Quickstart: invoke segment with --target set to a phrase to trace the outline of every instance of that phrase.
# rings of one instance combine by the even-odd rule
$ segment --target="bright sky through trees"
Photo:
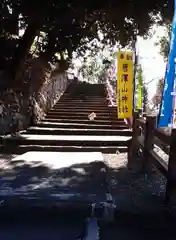
[[[141,38],[139,38],[138,43],[139,56],[141,57],[140,59],[141,65],[142,63],[144,78],[146,83],[150,81],[155,78],[160,77],[160,76],[163,77],[165,73],[166,64],[164,62],[163,58],[159,53],[159,46],[155,46],[155,42],[157,41],[157,37],[160,37],[164,35],[164,28],[160,27],[159,27],[154,30],[156,30],[156,34],[150,39],[145,40]],[[154,94],[156,90],[156,88],[157,80],[152,82],[151,82],[148,87],[149,87],[149,98],[151,98]]]

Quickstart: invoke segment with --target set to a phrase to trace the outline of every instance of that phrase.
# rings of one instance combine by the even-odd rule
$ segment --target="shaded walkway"
[[[146,175],[141,174],[136,172],[127,170],[125,154],[114,155],[104,154],[103,161],[108,172],[108,182],[111,186],[112,194],[116,201],[117,207],[117,211],[115,215],[115,222],[111,224],[99,222],[100,231],[99,232],[101,240],[115,239],[125,240],[138,239],[175,239],[175,234],[173,226],[160,207],[164,196],[164,180],[160,174],[154,170]],[[57,209],[47,208],[47,201],[34,201],[41,207],[32,210],[35,204],[33,199],[33,203],[31,206],[27,200],[26,204],[27,208],[25,211],[25,205],[20,204],[22,210],[8,207],[9,211],[1,211],[1,221],[5,222],[5,216],[8,212],[11,217],[12,225],[8,223],[8,227],[0,227],[0,233],[3,238],[9,240],[14,239],[14,233],[19,239],[22,235],[26,239],[31,236],[34,240],[38,238],[47,239],[47,237],[64,240],[79,239],[78,236],[84,232],[86,218],[90,213],[90,209],[84,207],[80,207],[80,211],[68,208],[68,206],[61,211]],[[50,162],[48,167],[45,161],[44,166],[35,166],[38,162],[34,162],[30,165],[28,159],[26,164],[22,164],[19,157],[14,162],[10,161],[10,155],[8,160],[6,156],[6,165],[4,160],[4,165],[1,169],[1,184],[5,181],[4,183],[11,182],[14,187],[18,185],[22,187],[26,184],[40,184],[40,181],[46,177],[50,179],[50,187],[44,184],[45,192],[49,188],[51,192],[55,190],[56,184],[58,189],[64,190],[68,186],[69,192],[71,184],[63,186],[59,183],[69,179],[73,184],[73,190],[78,190],[78,184],[80,190],[88,192],[96,192],[96,198],[98,197],[97,193],[99,192],[101,197],[101,188],[102,179],[96,170],[100,170],[97,163],[81,164],[75,168],[74,164],[69,167],[67,162],[64,176],[62,171],[57,171],[58,165],[57,161],[55,166],[51,166],[53,161]],[[13,174],[9,172],[8,165],[14,168]],[[92,171],[94,168],[95,178],[92,178]],[[14,221],[19,224],[19,227],[14,226]],[[36,192],[40,196],[42,189]],[[13,179],[14,174],[16,179],[14,183]],[[55,183],[53,187],[52,183],[52,178]],[[70,179],[74,175],[76,179]],[[11,203],[15,203],[11,198]],[[59,164],[61,168],[64,166]],[[60,173],[57,176],[56,172]],[[168,231],[170,237],[168,238]],[[3,162],[1,157],[1,163]],[[104,186],[102,189],[104,192]]]
[[[81,234],[85,229],[85,220],[91,213],[91,204],[97,202],[108,202],[108,194],[112,195],[117,207],[115,224],[110,226],[107,223],[99,222],[99,227],[100,239],[139,239],[146,239],[146,229],[154,229],[158,238],[168,227],[167,223],[169,219],[165,219],[162,206],[164,193],[162,186],[164,182],[156,172],[152,171],[145,175],[137,171],[127,170],[126,163],[127,157],[123,154],[111,154],[118,152],[127,152],[131,142],[131,132],[123,120],[117,120],[116,108],[109,107],[106,98],[106,94],[102,85],[94,86],[80,84],[80,93],[66,91],[62,98],[47,114],[45,118],[36,125],[29,128],[18,137],[13,137],[7,136],[3,139],[4,149],[4,153],[13,154],[25,154],[13,159],[9,157],[5,161],[1,160],[0,182],[1,210],[1,219],[11,219],[12,222],[16,221],[23,222],[25,215],[25,222],[33,218],[38,226],[41,222],[46,224],[49,228],[45,228],[45,238],[50,235],[52,239],[56,236],[64,240],[71,239],[79,239],[75,232]],[[57,233],[54,235],[56,230],[51,230],[48,224],[53,222],[57,223]],[[66,224],[68,233],[66,232],[59,220],[66,220]],[[34,232],[35,237],[44,234],[41,232],[35,233],[35,227]],[[89,116],[94,112],[94,120]],[[81,95],[86,91],[86,97]],[[32,230],[28,228],[25,233]],[[32,153],[28,151],[36,151],[38,152]],[[146,228],[146,218],[148,223]],[[98,97],[95,95],[99,93]]]

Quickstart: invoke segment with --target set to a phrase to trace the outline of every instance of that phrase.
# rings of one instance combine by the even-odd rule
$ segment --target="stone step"
[[[77,97],[81,94],[84,94],[85,96],[92,97],[100,97],[105,98],[106,96],[105,91],[100,91],[98,95],[98,92],[96,95],[96,92],[92,92],[88,91],[90,92],[86,91],[88,92],[82,92],[84,91],[78,92],[79,91],[75,92],[71,91],[74,89],[70,89],[70,91],[68,91],[64,92],[68,95],[67,96],[73,97]]]
[[[128,152],[128,147],[126,146],[80,146],[71,145],[73,146],[65,146],[41,145],[26,145],[22,144],[24,145],[14,146],[5,146],[2,150],[3,153],[14,154],[21,154],[25,153],[29,151],[37,151],[44,152],[42,151],[61,152],[101,152],[105,154],[114,154],[118,152],[122,153],[127,152]]]
[[[109,106],[105,104],[100,105],[88,104],[62,104],[64,103],[60,104],[60,105],[58,104],[53,107],[55,109],[76,109],[74,110],[79,109],[79,110],[82,109],[86,109],[84,110],[90,109],[101,110],[101,111],[105,110],[109,110]]]
[[[45,119],[51,118],[54,119],[77,119],[81,120],[80,119],[84,120],[88,119],[89,121],[89,117],[88,116],[92,113],[90,112],[87,114],[82,115],[84,114],[77,115],[73,113],[72,115],[70,114],[67,115],[63,114],[64,115],[56,113],[52,112],[54,113],[48,113],[45,117]],[[120,121],[119,120],[115,114],[109,116],[109,114],[107,115],[101,115],[97,113],[95,119],[98,120],[104,121],[105,120],[114,121],[118,120],[118,122],[124,123],[124,120]]]
[[[61,128],[37,127],[29,127],[27,130],[27,134],[32,134],[51,135],[89,135],[108,135],[113,136],[111,135],[120,136],[131,136],[132,134],[131,130],[127,129],[119,130],[113,129],[115,130],[109,129],[89,129],[83,128],[85,129],[73,128]]]
[[[58,118],[60,119],[56,118],[46,118],[41,121],[54,122],[71,123],[69,124],[76,123],[82,123],[91,124],[106,125],[113,125],[111,124],[117,125],[126,126],[125,121],[123,125],[123,123],[118,121],[118,119],[114,120],[115,121],[107,120],[97,120],[96,117],[94,121],[93,119],[92,121],[88,119],[75,119],[77,118],[73,119],[66,119]]]
[[[0,200],[3,199],[6,205],[16,205],[21,203],[21,207],[28,206],[27,204],[34,205],[32,206],[39,205],[45,207],[56,207],[60,205],[64,206],[72,204],[73,209],[84,203],[87,206],[93,202],[107,201],[107,197],[106,193],[108,188],[106,178],[106,166],[104,162],[104,155],[100,152],[44,152],[31,151],[11,159],[10,163],[15,169],[18,168],[18,176],[15,170],[10,175],[6,172],[2,173],[0,180],[1,185],[0,192]]]
[[[93,112],[98,116],[108,116],[108,117],[110,116],[115,117],[113,116],[117,117],[117,112],[113,112],[111,113],[107,111],[106,112],[98,111],[82,111],[84,112],[78,111],[67,111],[69,112],[63,111],[62,112],[60,111],[50,110],[47,114],[47,115],[54,114],[60,116],[58,115],[63,116],[63,115],[66,116],[87,116],[91,113]],[[121,121],[124,121],[122,118]]]
[[[95,99],[86,98],[86,96],[81,96],[83,97],[77,98],[76,97],[71,99],[66,99],[62,98],[57,102],[56,103],[56,104],[63,103],[82,103],[91,104],[96,103],[94,104],[98,103],[96,104],[102,104],[107,103],[107,99],[105,98],[101,98],[100,100],[100,98],[95,100]]]
[[[100,94],[92,93],[88,92],[90,93],[86,92],[88,93],[77,92],[76,94],[76,92],[74,93],[70,91],[71,92],[65,92],[67,93],[67,97],[74,98],[79,98],[81,94],[82,95],[83,95],[90,98],[93,97],[94,98],[98,97],[99,98],[106,98],[106,96],[105,92],[101,92]]]
[[[106,101],[106,98],[104,97],[88,96],[85,96],[85,100],[88,101],[92,102],[93,101]],[[65,96],[63,96],[62,100],[66,101],[70,101],[74,100],[74,101],[78,100],[82,100],[82,97],[77,96],[73,98],[68,96],[63,97]]]
[[[20,145],[41,145],[62,146],[82,146],[80,147],[86,146],[90,147],[91,146],[106,146],[128,146],[129,142],[132,138],[129,136],[108,136],[82,135],[73,135],[67,136],[69,135],[47,135],[27,134],[21,134],[21,136],[13,137],[9,136],[5,136],[3,140],[4,141],[4,145],[15,145],[13,146]]]
[[[96,101],[92,101],[92,102],[88,100],[89,101],[85,101],[80,100],[76,101],[60,101],[57,103],[56,104],[56,105],[60,105],[64,104],[69,105],[95,105],[99,106],[108,105],[106,101],[103,101],[99,102],[101,101],[94,102]]]
[[[106,106],[99,107],[93,106],[72,106],[64,105],[59,107],[55,105],[52,109],[52,110],[61,111],[71,111],[69,110],[76,111],[98,111],[102,112],[106,111],[111,112],[117,112],[117,108],[113,108]]]
[[[85,110],[83,111],[79,111],[75,109],[76,110],[69,111],[71,110],[63,111],[59,111],[54,109],[50,109],[52,110],[48,111],[47,115],[50,114],[65,115],[87,115],[93,112],[94,112],[98,115],[105,116],[109,116],[110,112],[109,114],[109,111],[104,112],[102,111],[93,111],[93,109],[90,111]],[[113,114],[115,114],[114,112]]]
[[[86,104],[85,106],[85,103],[83,107],[81,103],[80,106],[78,103],[77,106],[76,106],[78,108],[84,109],[91,108],[89,109],[93,108],[91,107],[96,108],[100,110],[104,110],[102,109],[113,111],[113,110],[117,111],[117,106],[112,106],[107,104],[103,104],[97,107],[96,106],[92,106],[92,103],[89,107],[89,104]],[[59,109],[57,108],[61,109],[65,109],[65,105],[67,109],[71,108],[71,109],[75,108],[75,107],[74,105],[70,105],[64,104],[63,103],[60,105],[56,103],[53,107],[55,109]]]
[[[95,112],[103,114],[107,114],[111,113],[116,114],[117,112],[117,110],[113,110],[113,111],[110,109],[103,109],[103,111],[100,109],[96,109],[96,110],[93,108],[67,108],[68,107],[64,108],[57,108],[53,107],[49,112],[54,112],[64,114],[73,114],[71,113],[80,114],[86,114],[91,112]]]
[[[74,119],[78,118],[80,120],[86,120],[88,119],[89,121],[88,115],[90,114],[92,113],[90,113],[86,115],[63,115],[55,113],[48,113],[45,117],[45,119],[51,119],[49,118],[56,119]],[[105,116],[107,115],[101,115],[101,117],[98,113],[95,118],[97,120],[103,120],[101,121],[107,120],[105,121],[113,119],[115,120],[118,118],[115,116],[113,117],[112,115],[111,119],[109,115]]]
[[[84,107],[82,108],[87,107],[95,107],[99,108],[108,107],[108,105],[103,103],[102,104],[92,103],[79,102],[75,103],[71,102],[70,103],[66,102],[58,102],[60,103],[56,103],[55,106],[60,107],[66,106],[77,107],[75,106]]]
[[[74,127],[78,129],[103,129],[113,129],[117,130],[124,129],[128,129],[128,127],[129,126],[121,124],[123,125],[112,124],[114,125],[108,124],[103,124],[87,123],[70,123],[72,124],[65,122],[66,123],[60,122],[55,122],[41,121],[36,124],[36,127],[40,127],[51,128],[55,127],[60,128],[58,127],[67,128],[72,128]]]
[[[58,102],[63,101],[71,101],[69,102],[74,101],[78,101],[93,102],[104,102],[108,100],[104,97],[92,97],[81,95],[82,96],[69,97],[65,97],[63,96],[62,100],[61,100]]]

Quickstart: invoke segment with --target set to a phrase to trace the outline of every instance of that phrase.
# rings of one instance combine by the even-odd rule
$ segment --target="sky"
[[[150,31],[154,33],[152,38],[145,39],[141,37],[138,37],[137,44],[137,50],[139,58],[139,63],[141,63],[143,71],[143,75],[144,81],[147,85],[148,86],[148,90],[149,98],[150,100],[152,98],[156,91],[156,89],[157,79],[154,78],[157,78],[164,77],[166,66],[162,57],[159,52],[159,46],[156,46],[155,44],[158,38],[159,38],[164,35],[165,35],[165,29],[162,27],[158,27],[154,26],[152,30]],[[80,60],[76,59],[74,60],[75,66],[79,68],[81,64]],[[151,81],[152,79],[156,79],[155,80],[148,84],[147,83]],[[77,71],[75,68],[75,72],[77,75]]]
[[[137,45],[139,57],[139,61],[142,65],[144,81],[147,83],[148,82],[155,78],[162,77],[164,77],[166,66],[166,65],[163,60],[163,58],[159,53],[159,47],[154,45],[156,44],[157,38],[162,36],[166,33],[163,27],[155,27],[156,34],[155,32],[154,36],[150,39],[145,40],[139,36]],[[156,88],[157,80],[152,81],[149,85],[148,83],[149,98],[152,98],[156,90]]]

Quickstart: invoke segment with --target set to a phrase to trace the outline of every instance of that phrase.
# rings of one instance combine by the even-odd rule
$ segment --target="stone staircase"
[[[81,83],[80,84],[70,85],[63,96],[47,114],[45,118],[34,126],[31,126],[18,137],[6,136],[2,137],[4,155],[0,160],[5,169],[1,169],[0,184],[0,200],[1,204],[0,209],[2,220],[7,219],[8,225],[10,220],[14,223],[24,221],[24,215],[29,222],[36,222],[35,226],[43,220],[47,226],[51,223],[51,220],[57,219],[57,239],[96,239],[97,235],[101,235],[100,239],[108,239],[105,235],[105,225],[99,222],[95,219],[89,219],[92,213],[101,215],[103,209],[101,204],[114,203],[111,193],[108,177],[108,167],[105,160],[105,153],[114,153],[117,151],[127,151],[130,144],[131,136],[131,132],[123,120],[117,120],[116,108],[109,107],[106,98],[106,93],[103,85],[93,85]],[[67,216],[71,224],[64,223],[65,228],[58,226],[58,220],[63,221]],[[88,116],[93,112],[97,115],[94,120],[90,120]],[[6,237],[8,233],[0,231],[1,235]],[[10,158],[5,160],[6,153]],[[93,210],[96,205],[97,212]],[[113,204],[108,205],[113,208]],[[12,228],[8,232],[13,232]],[[74,232],[70,229],[70,225]]]
[[[3,152],[13,154],[22,154],[29,151],[39,151],[78,152],[100,152],[105,153],[126,152],[130,143],[131,137],[131,131],[123,120],[118,120],[117,117],[116,107],[109,107],[107,102],[105,89],[103,84],[94,84],[78,83],[73,86],[68,88],[62,97],[45,116],[45,118],[34,126],[29,127],[27,130],[22,132],[19,137],[5,136],[3,139]],[[93,112],[97,115],[92,121],[88,116]]]
[[[103,85],[82,84],[70,85],[60,100],[47,114],[45,118],[34,126],[29,127],[26,131],[21,132],[21,136],[17,137],[6,136],[2,137],[3,152],[9,154],[1,154],[0,199],[1,226],[0,233],[3,239],[53,239],[74,240],[83,239],[87,240],[92,239],[111,240],[120,239],[165,239],[166,234],[171,232],[175,238],[175,233],[165,227],[170,225],[170,221],[163,221],[162,216],[144,216],[128,214],[128,210],[118,211],[124,203],[129,202],[132,209],[134,208],[133,201],[136,202],[136,192],[140,192],[139,198],[141,202],[142,187],[146,182],[146,175],[142,179],[140,174],[136,174],[126,171],[121,163],[118,168],[109,167],[105,158],[110,156],[102,153],[113,153],[117,151],[127,151],[131,138],[131,132],[123,120],[117,120],[116,108],[107,106],[106,93]],[[117,190],[118,197],[115,222],[110,224],[102,219],[98,221],[94,218],[90,220],[93,203],[100,207],[99,203],[113,203],[114,199],[109,184],[108,175],[119,180],[118,184],[123,186]],[[93,111],[96,115],[95,119],[91,121],[87,117]],[[97,215],[101,216],[102,208],[98,209]],[[108,209],[111,217],[112,209]],[[122,161],[114,156],[116,161]],[[153,233],[148,235],[149,231]]]

